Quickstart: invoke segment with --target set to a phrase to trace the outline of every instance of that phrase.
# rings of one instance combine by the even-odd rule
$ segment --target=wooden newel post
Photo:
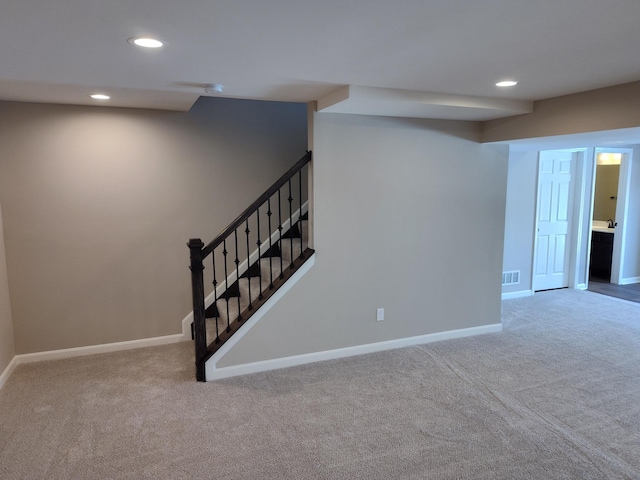
[[[190,250],[190,265],[192,284],[193,310],[194,325],[196,376],[198,381],[206,381],[204,360],[207,354],[207,347],[205,317],[204,290],[204,285],[203,272],[204,268],[202,254],[204,243],[199,239],[190,239],[187,245]]]

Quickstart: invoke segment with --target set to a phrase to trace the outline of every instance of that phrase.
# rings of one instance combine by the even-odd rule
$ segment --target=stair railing
[[[205,381],[205,363],[240,327],[257,308],[294,273],[313,251],[304,249],[302,235],[300,235],[300,256],[294,258],[294,230],[303,216],[307,198],[307,183],[302,180],[308,173],[307,164],[311,161],[312,155],[310,150],[213,240],[205,246],[200,238],[189,239],[193,308],[192,331],[195,343],[196,377],[198,381]],[[258,274],[260,292],[251,293],[251,277],[248,276],[248,307],[242,311],[239,291],[237,293],[237,305],[230,305],[230,293],[239,288],[241,278],[251,272]],[[205,260],[211,263],[210,280],[213,286],[211,303],[207,309],[205,303]],[[291,256],[289,264],[284,264],[282,254],[275,262],[273,252],[282,248],[282,242],[290,242]],[[217,305],[218,299],[225,299],[227,325],[218,326],[220,315]],[[268,263],[269,284],[266,290],[262,290],[263,261]],[[206,318],[215,316],[212,322],[216,326],[208,334]],[[237,307],[237,319],[232,321],[229,313]],[[265,229],[269,238],[264,239]],[[258,247],[252,251],[251,244]]]

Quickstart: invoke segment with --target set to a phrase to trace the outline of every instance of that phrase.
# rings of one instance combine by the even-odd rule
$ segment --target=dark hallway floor
[[[635,302],[640,304],[640,283],[625,285],[618,285],[610,283],[605,279],[594,277],[590,277],[589,282],[588,290],[594,292]]]

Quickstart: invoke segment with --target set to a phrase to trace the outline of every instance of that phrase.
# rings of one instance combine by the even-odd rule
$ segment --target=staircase
[[[225,343],[245,327],[247,322],[265,303],[313,255],[314,250],[309,247],[309,217],[307,195],[308,168],[312,152],[308,153],[254,202],[215,239],[206,246],[200,239],[191,239],[188,244],[190,250],[194,321],[192,327],[196,353],[196,377],[198,381],[206,381],[205,364]],[[205,260],[208,267],[208,279],[212,288],[206,298],[204,284]],[[256,246],[252,251],[251,244]]]
[[[304,262],[313,252],[308,246],[308,215],[306,212],[275,244],[254,263],[233,283],[205,310],[207,338],[220,338],[214,346],[214,351],[223,344],[225,340],[238,330],[244,323]]]

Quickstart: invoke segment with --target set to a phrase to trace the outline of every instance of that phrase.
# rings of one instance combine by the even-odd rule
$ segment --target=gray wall
[[[217,365],[225,366],[456,329],[500,323],[500,280],[502,260],[507,164],[507,149],[477,144],[478,126],[472,123],[326,114],[316,114],[314,126],[314,208],[316,263],[310,271]],[[377,306],[385,308],[386,320],[375,322]]]
[[[307,147],[307,105],[204,98],[189,113],[13,103],[0,103],[0,201],[3,208],[6,251],[16,352],[20,354],[175,334],[181,332],[181,321],[191,310],[187,240],[197,236],[208,242],[304,153]]]
[[[510,293],[531,290],[532,268],[532,254],[534,246],[535,211],[536,207],[538,159],[538,151],[527,152],[511,151],[509,157],[505,225],[505,232],[503,266],[503,271],[520,271],[520,284],[503,286],[503,293]]]
[[[604,88],[535,102],[533,113],[483,122],[482,127],[482,142],[499,142],[517,139],[547,137],[557,135],[592,132],[636,127],[640,126],[640,110],[637,105],[640,94],[640,81],[627,84]]]
[[[629,194],[629,200],[627,208],[627,215],[625,256],[622,268],[622,274],[623,278],[640,280],[640,144],[633,147],[633,161],[631,167],[631,176]]]
[[[14,334],[11,314],[9,288],[5,257],[5,250],[3,230],[2,213],[0,208],[0,375],[4,371],[15,355]]]

